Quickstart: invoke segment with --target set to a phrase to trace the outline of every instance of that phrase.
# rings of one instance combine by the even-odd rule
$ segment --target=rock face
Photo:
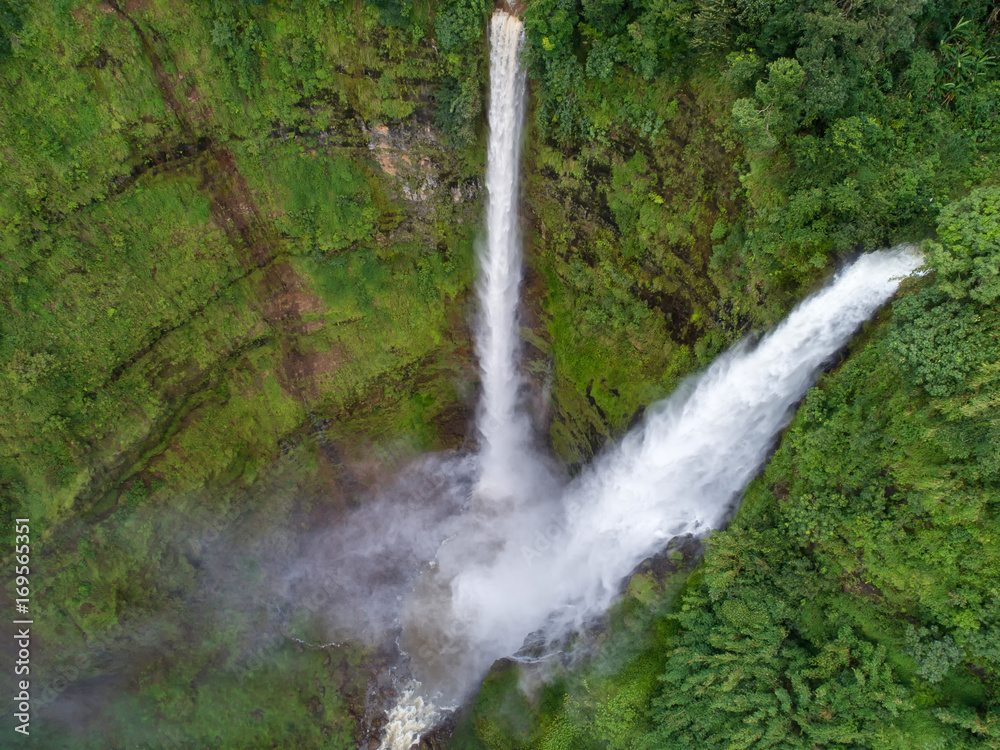
[[[437,214],[448,211],[446,204],[449,200],[461,214],[470,214],[469,206],[479,206],[481,182],[478,176],[464,176],[456,171],[452,151],[442,141],[441,136],[428,125],[402,123],[394,126],[383,125],[361,126],[368,140],[368,148],[390,187],[389,197],[406,202],[406,215],[418,221],[432,221]],[[459,216],[455,219],[460,226],[466,222],[466,216]]]
[[[442,750],[448,747],[450,743],[457,725],[455,714],[448,714],[432,731],[422,737],[419,743],[416,747],[420,750]]]
[[[343,39],[316,36],[316,57],[304,68],[302,51],[275,31],[281,13],[254,22],[269,56],[255,61],[253,86],[227,68],[235,63],[224,44],[210,47],[202,57],[191,53],[233,23],[189,10],[166,16],[145,3],[109,2],[73,12],[74,26],[59,43],[79,59],[80,89],[74,95],[105,119],[91,155],[99,169],[77,164],[72,192],[54,177],[66,166],[40,164],[37,187],[7,186],[16,216],[49,212],[51,235],[72,237],[82,257],[107,257],[108,267],[77,273],[54,263],[50,278],[38,278],[53,299],[73,300],[50,312],[76,340],[107,341],[105,359],[83,347],[62,352],[92,400],[118,418],[95,419],[95,407],[73,401],[47,369],[31,381],[37,395],[50,388],[53,396],[24,403],[10,413],[8,437],[34,445],[41,439],[25,426],[56,417],[88,428],[49,431],[34,455],[66,454],[57,479],[44,460],[18,466],[24,482],[49,497],[51,515],[120,494],[123,482],[171,482],[175,468],[194,452],[209,456],[208,443],[229,440],[264,465],[319,420],[337,417],[356,408],[405,409],[417,386],[451,396],[432,395],[433,413],[420,414],[424,440],[437,441],[435,424],[454,422],[456,384],[467,380],[449,367],[423,376],[456,346],[466,348],[463,293],[471,277],[471,239],[481,211],[480,174],[428,123],[430,94],[441,78],[433,50],[402,37],[388,46],[405,51],[405,65],[386,55],[385,30],[370,19],[351,18]],[[219,411],[259,397],[271,376],[283,391],[280,423],[245,445],[234,435],[210,434],[224,423]],[[43,255],[47,234],[35,226],[10,233],[12,268],[28,269]],[[28,310],[19,324],[26,340],[19,361],[40,362],[50,337],[44,321]],[[236,468],[225,460],[189,474],[190,489]],[[157,105],[148,110],[119,107],[118,96],[132,88]],[[202,397],[207,384],[225,384],[228,396],[218,401]],[[124,289],[147,297],[145,307],[112,298]],[[123,383],[139,383],[143,404],[120,393]],[[179,204],[176,214],[142,210],[161,201]],[[35,150],[27,142],[13,147],[23,161]],[[132,127],[132,140],[100,142]],[[87,334],[74,331],[74,321],[93,321]],[[122,78],[128,63],[140,80]],[[382,360],[369,354],[380,340]]]

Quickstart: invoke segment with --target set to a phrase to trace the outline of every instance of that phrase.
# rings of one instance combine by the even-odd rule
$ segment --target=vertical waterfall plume
[[[524,498],[532,481],[528,467],[536,464],[530,450],[530,421],[520,405],[522,379],[518,369],[520,347],[518,317],[522,257],[518,210],[520,160],[526,92],[526,74],[519,61],[525,31],[519,17],[498,9],[490,21],[490,92],[488,118],[489,128],[486,181],[487,193],[486,241],[477,248],[479,317],[476,326],[476,349],[481,375],[482,391],[478,414],[478,428],[481,436],[480,475],[476,494],[488,501]],[[380,750],[407,750],[440,716],[434,702],[423,698],[419,681],[407,687],[389,717]],[[418,649],[417,657],[435,647],[425,644]],[[442,593],[431,581],[423,587]],[[425,593],[423,598],[432,603],[438,598]]]
[[[489,129],[486,182],[488,196],[486,241],[478,249],[479,277],[477,287],[480,309],[476,329],[476,348],[481,372],[482,392],[477,425],[482,438],[480,494],[491,499],[508,498],[524,492],[515,480],[523,474],[523,462],[531,459],[529,444],[530,423],[519,402],[522,379],[519,372],[519,340],[518,311],[522,257],[518,210],[520,160],[527,78],[519,60],[524,33],[520,18],[498,10],[490,22],[490,72]]]

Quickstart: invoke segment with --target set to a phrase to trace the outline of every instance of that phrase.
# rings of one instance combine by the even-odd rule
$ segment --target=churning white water
[[[479,275],[477,288],[480,310],[476,331],[476,350],[480,364],[482,388],[478,427],[482,437],[480,493],[488,498],[499,499],[522,493],[525,488],[518,480],[522,473],[509,471],[511,467],[532,458],[527,444],[531,424],[518,405],[522,380],[518,369],[519,337],[517,311],[521,278],[521,241],[518,219],[519,167],[526,87],[526,75],[520,64],[520,51],[524,33],[522,24],[518,17],[497,10],[490,23],[490,78],[489,129],[486,182],[488,196],[486,242],[478,248]]]
[[[411,670],[423,683],[420,690],[448,704],[466,697],[496,659],[518,653],[527,639],[555,641],[605,611],[634,567],[679,534],[702,534],[719,525],[765,460],[778,435],[826,362],[846,343],[863,322],[893,295],[901,279],[920,267],[922,259],[911,247],[867,254],[837,275],[832,283],[800,304],[777,329],[754,345],[739,345],[646,412],[644,423],[598,459],[552,499],[541,492],[500,519],[470,509],[460,530],[442,545],[435,563],[417,585],[404,624],[403,645],[411,656]]]
[[[419,693],[420,683],[413,683],[405,689],[396,705],[389,713],[383,740],[380,747],[384,750],[409,750],[439,715],[436,706]]]
[[[523,32],[520,20],[501,11],[495,14],[490,27],[491,85],[489,120],[487,244],[479,251],[479,316],[476,347],[482,375],[480,479],[475,494],[491,502],[473,503],[449,522],[449,535],[415,586],[402,614],[400,647],[408,654],[414,681],[389,716],[382,748],[407,750],[439,717],[437,706],[453,705],[468,697],[495,659],[516,654],[528,639],[553,642],[604,612],[636,565],[676,536],[718,528],[764,460],[795,407],[826,363],[921,263],[919,254],[907,247],[865,255],[836,276],[830,285],[801,303],[779,327],[755,345],[739,345],[646,412],[644,423],[603,454],[568,485],[559,487],[530,452],[530,424],[519,402],[517,311],[521,257],[517,215],[518,165],[526,81],[518,59]]]
[[[754,347],[741,345],[719,358],[709,369],[648,410],[643,424],[606,452],[563,491],[559,514],[542,527],[532,519],[507,526],[515,530],[486,562],[459,562],[437,573],[447,580],[450,597],[440,623],[450,645],[445,656],[453,673],[441,688],[459,697],[463,675],[474,684],[496,659],[516,653],[532,632],[553,640],[606,610],[626,577],[640,561],[662,549],[672,537],[689,533],[702,534],[719,525],[761,465],[800,400],[830,357],[843,347],[858,327],[892,296],[902,278],[919,268],[923,259],[909,247],[864,255],[835,278],[833,283],[800,304],[780,326]]]

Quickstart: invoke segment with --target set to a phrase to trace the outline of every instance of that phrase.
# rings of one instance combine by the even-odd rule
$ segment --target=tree
[[[938,222],[938,236],[941,241],[927,243],[928,264],[937,271],[937,285],[948,296],[957,300],[969,298],[983,305],[991,305],[1000,295],[1000,188],[983,188],[975,190],[967,197],[946,207],[941,213]]]
[[[449,0],[438,6],[435,24],[435,33],[443,53],[459,52],[467,49],[483,34],[487,13],[491,5],[483,0]]]

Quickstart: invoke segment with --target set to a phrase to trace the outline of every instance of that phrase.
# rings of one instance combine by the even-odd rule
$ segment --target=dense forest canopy
[[[353,747],[378,734],[381,644],[352,643],[330,651],[302,646],[324,634],[247,595],[304,530],[333,522],[420,451],[461,447],[476,397],[469,333],[474,246],[482,219],[487,54],[484,30],[492,7],[481,0],[103,0],[0,0],[0,490],[4,550],[13,544],[13,518],[32,518],[39,747]],[[499,664],[455,726],[452,748],[1000,748],[1000,661],[1000,342],[1000,13],[986,0],[531,0],[523,7],[530,92],[523,193],[527,270],[524,292],[525,369],[545,405],[548,448],[573,471],[662,396],[736,340],[772,325],[835,268],[864,249],[920,242],[930,272],[911,280],[809,394],[729,529],[710,536],[703,561],[688,553],[633,575],[620,604],[592,634],[593,656],[525,691],[531,676]]]

